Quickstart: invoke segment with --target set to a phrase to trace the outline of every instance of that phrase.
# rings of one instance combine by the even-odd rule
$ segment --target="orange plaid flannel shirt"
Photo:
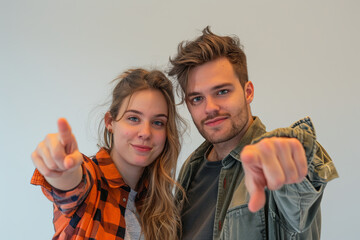
[[[124,239],[126,226],[125,219],[125,211],[128,199],[130,188],[124,181],[106,150],[102,148],[92,160],[84,155],[83,168],[83,177],[81,182],[75,189],[67,191],[63,191],[53,188],[36,169],[31,180],[31,184],[42,186],[42,191],[49,200],[53,202],[54,208],[54,215],[53,222],[55,230],[53,240],[64,239],[78,240],[82,239],[91,240],[95,239],[100,240],[120,240]],[[136,197],[136,202],[141,201],[146,194],[148,184],[145,182]]]

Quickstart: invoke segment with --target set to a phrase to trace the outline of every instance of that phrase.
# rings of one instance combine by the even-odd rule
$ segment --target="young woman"
[[[172,84],[163,73],[156,71],[148,71],[141,69],[135,69],[126,72],[118,78],[118,82],[113,91],[112,103],[109,110],[104,117],[105,126],[99,152],[91,159],[81,154],[78,149],[75,137],[72,135],[70,126],[65,119],[58,119],[58,134],[48,134],[32,154],[32,159],[36,168],[31,183],[35,185],[40,185],[46,197],[54,203],[54,220],[55,234],[53,239],[131,239],[162,240],[177,239],[177,232],[180,226],[180,220],[178,211],[174,203],[173,190],[177,185],[174,180],[177,160],[180,149],[179,137],[177,129],[180,119],[176,112]]]

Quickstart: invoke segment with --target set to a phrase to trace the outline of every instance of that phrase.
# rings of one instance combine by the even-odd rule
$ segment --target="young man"
[[[194,151],[184,164],[179,175],[179,180],[186,192],[187,200],[179,203],[182,209],[182,239],[255,239],[320,239],[320,203],[326,183],[338,175],[330,157],[316,140],[315,132],[311,120],[307,118],[298,121],[290,127],[267,132],[258,117],[252,116],[250,106],[254,96],[254,88],[247,76],[246,56],[240,47],[237,37],[217,36],[208,27],[203,30],[203,35],[193,41],[180,43],[177,56],[170,60],[172,67],[168,75],[176,76],[183,93],[183,98],[197,128],[206,141]]]

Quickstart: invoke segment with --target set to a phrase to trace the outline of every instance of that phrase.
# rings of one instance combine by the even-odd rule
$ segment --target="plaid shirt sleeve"
[[[81,182],[76,188],[69,191],[62,191],[53,188],[36,169],[32,178],[31,183],[35,185],[40,185],[45,195],[54,205],[54,216],[53,221],[55,232],[53,240],[67,239],[72,240],[108,239],[123,240],[126,233],[125,214],[130,188],[124,181],[106,149],[101,149],[94,158],[90,159],[84,155],[84,160],[82,165],[84,174]],[[139,195],[144,197],[147,188],[145,182]]]
[[[83,163],[82,166],[83,172],[83,176],[81,181],[78,186],[71,190],[65,191],[60,190],[53,187],[48,183],[43,175],[36,169],[31,180],[31,184],[36,185],[40,185],[44,194],[48,199],[54,203],[56,207],[62,214],[67,215],[72,215],[74,212],[87,196],[90,190],[93,183],[91,176],[90,178],[90,173]]]

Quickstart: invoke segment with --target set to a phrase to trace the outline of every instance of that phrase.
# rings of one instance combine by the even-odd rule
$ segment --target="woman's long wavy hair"
[[[183,191],[174,179],[175,179],[177,160],[180,150],[180,135],[178,129],[182,126],[184,122],[181,117],[177,114],[172,83],[162,72],[156,70],[150,71],[142,69],[130,69],[118,77],[114,81],[118,82],[113,90],[112,101],[109,111],[112,118],[117,119],[119,110],[122,104],[129,104],[124,102],[124,99],[129,96],[131,97],[135,92],[147,89],[153,89],[161,91],[167,102],[168,108],[168,120],[166,126],[166,142],[162,153],[157,157],[155,161],[145,168],[143,175],[139,181],[138,186],[145,181],[149,183],[147,192],[143,201],[136,203],[140,218],[140,222],[144,236],[146,240],[169,240],[178,239],[178,232],[181,228],[181,223],[179,210],[176,206],[173,191],[178,190]],[[112,134],[106,128],[106,127],[98,129],[103,132],[102,142],[98,144],[111,151],[113,144]]]

